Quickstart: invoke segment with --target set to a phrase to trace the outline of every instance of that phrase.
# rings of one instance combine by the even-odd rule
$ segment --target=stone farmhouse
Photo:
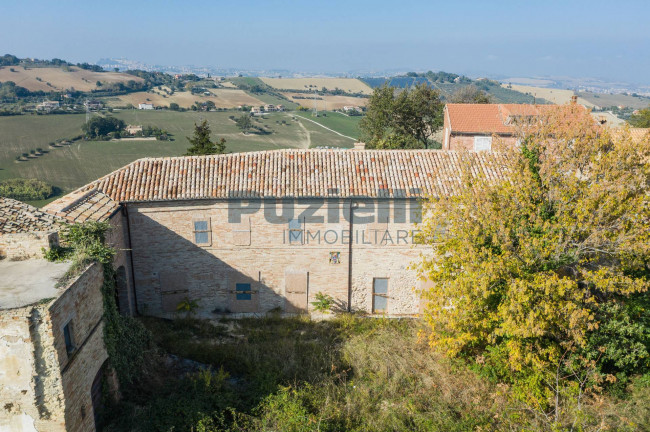
[[[367,150],[353,149],[279,150],[205,156],[140,159],[47,205],[42,211],[13,200],[0,199],[0,332],[0,400],[9,402],[0,408],[0,430],[25,431],[95,431],[95,417],[101,405],[101,382],[115,388],[115,380],[106,367],[107,353],[103,342],[102,297],[103,271],[97,263],[61,283],[69,264],[43,261],[41,249],[58,243],[58,232],[62,223],[80,223],[91,220],[109,222],[112,228],[107,241],[118,251],[113,265],[117,271],[115,297],[122,315],[140,314],[174,318],[178,304],[188,299],[197,302],[199,317],[248,316],[275,310],[290,314],[312,312],[317,293],[332,295],[336,308],[385,316],[413,316],[419,312],[420,300],[417,290],[427,286],[410,267],[426,250],[414,243],[421,211],[420,199],[452,194],[459,180],[463,158],[469,158],[475,167],[491,177],[501,177],[499,154],[426,150]]]
[[[450,193],[459,179],[460,155],[454,152],[422,150],[387,151],[369,150],[309,150],[269,151],[196,157],[181,157],[138,160],[46,206],[45,210],[73,223],[88,220],[111,220],[130,252],[124,271],[126,283],[119,295],[120,307],[124,312],[174,317],[177,304],[185,299],[197,301],[199,315],[212,317],[224,314],[256,314],[275,309],[290,313],[310,311],[317,292],[331,295],[340,309],[401,316],[418,313],[419,299],[415,290],[419,285],[415,272],[408,269],[421,252],[413,241],[420,209],[419,198]],[[494,162],[496,156],[472,154],[482,170],[498,175]]]

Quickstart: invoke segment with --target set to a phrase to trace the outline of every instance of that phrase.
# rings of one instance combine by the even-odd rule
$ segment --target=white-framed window
[[[303,244],[303,232],[302,221],[299,219],[290,219],[288,225],[288,230],[289,244]]]
[[[194,243],[198,245],[208,246],[211,245],[211,230],[209,217],[204,219],[193,219],[193,231]]]
[[[475,136],[474,139],[474,151],[489,151],[491,150],[492,142],[492,137],[490,136]]]

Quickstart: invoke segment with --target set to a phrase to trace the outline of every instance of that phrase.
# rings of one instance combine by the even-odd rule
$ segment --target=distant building
[[[276,107],[276,111],[283,112],[285,111],[285,109],[284,105],[277,105]]]
[[[139,102],[138,109],[143,110],[153,110],[154,108],[153,104],[148,102],[146,103],[140,103]]]
[[[269,112],[277,111],[275,106],[271,104],[268,104],[264,106],[264,111]]]
[[[143,128],[142,125],[128,125],[125,129],[126,132],[131,135],[134,135],[139,132],[142,132]]]
[[[59,108],[61,104],[57,101],[45,101],[37,105],[37,110],[41,110],[48,111]]]
[[[361,112],[362,110],[360,107],[356,106],[344,106],[343,109],[346,112],[356,111]]]
[[[258,107],[251,107],[251,114],[256,115],[262,114],[262,110]]]
[[[101,101],[95,100],[87,100],[84,102],[84,106],[89,109],[99,110],[99,109],[103,108],[103,104]]]
[[[493,138],[498,138],[503,145],[517,145],[517,124],[542,115],[544,111],[556,105],[503,104],[446,104],[444,110],[443,140],[442,149],[447,150],[492,151]],[[584,106],[579,106],[586,110]]]

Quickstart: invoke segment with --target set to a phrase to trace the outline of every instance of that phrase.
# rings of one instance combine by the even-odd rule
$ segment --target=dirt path
[[[304,120],[309,121],[321,127],[338,135],[342,137],[350,139],[356,142],[356,138],[353,138],[349,136],[344,135],[338,132],[319,123],[315,121],[301,116],[297,115],[294,117]],[[305,127],[301,125],[303,128]]]
[[[299,121],[298,120],[298,124],[302,130],[306,135],[306,140],[307,144],[306,147],[302,147],[307,149],[311,148],[311,135],[309,130]],[[300,116],[296,116],[297,119]],[[286,115],[289,117],[292,117],[288,115]]]

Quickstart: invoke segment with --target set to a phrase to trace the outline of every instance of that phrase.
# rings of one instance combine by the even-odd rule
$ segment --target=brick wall
[[[342,236],[350,227],[343,213],[347,211],[343,201],[330,201],[311,216],[324,218],[322,222],[307,222],[303,227],[304,244],[288,244],[288,216],[281,217],[278,224],[266,222],[263,208],[245,218],[238,224],[228,223],[228,202],[216,200],[180,202],[128,204],[134,259],[135,284],[141,313],[173,317],[176,304],[186,298],[197,301],[199,315],[208,316],[224,312],[263,312],[276,308],[293,312],[292,305],[307,306],[319,291],[334,296],[339,307],[346,308],[348,302],[349,246]],[[417,284],[414,272],[406,268],[419,257],[420,250],[412,246],[410,235],[415,226],[408,222],[394,223],[392,215],[389,223],[367,223],[357,216],[353,228],[355,240],[352,250],[352,309],[372,312],[373,278],[389,277],[388,310],[390,314],[417,314],[419,300],[413,291]],[[193,221],[204,220],[209,222],[210,244],[198,245],[194,243]],[[406,212],[407,201],[392,200],[381,205],[392,214]],[[238,300],[235,291],[238,283],[251,283],[251,300]],[[295,205],[294,218],[316,202],[304,199]],[[374,241],[374,232],[384,232],[387,228],[391,237],[382,245]],[[339,253],[340,264],[330,264],[331,252]],[[328,213],[339,214],[339,222],[328,219]],[[360,200],[361,206],[374,202]],[[300,294],[305,290],[309,291],[307,296]]]
[[[54,232],[31,232],[29,233],[22,233],[0,234],[0,259],[19,260],[23,260],[36,257],[40,258],[43,256],[41,248],[47,249],[53,245],[58,243],[58,235]]]
[[[474,147],[474,135],[455,135],[451,134],[448,139],[449,146],[445,150],[460,151],[473,151]],[[517,139],[516,137],[502,136],[493,136],[492,150],[497,151],[499,150],[499,146],[506,146],[510,147],[516,145]]]
[[[95,431],[90,390],[93,380],[107,358],[103,342],[102,321],[103,310],[101,288],[103,281],[103,272],[100,264],[93,264],[67,286],[59,297],[47,303],[16,309],[0,311],[0,401],[4,402],[0,408],[0,430],[21,431]],[[71,319],[73,324],[73,336],[77,350],[69,356],[66,350],[63,328]],[[82,406],[86,416],[81,416]]]

